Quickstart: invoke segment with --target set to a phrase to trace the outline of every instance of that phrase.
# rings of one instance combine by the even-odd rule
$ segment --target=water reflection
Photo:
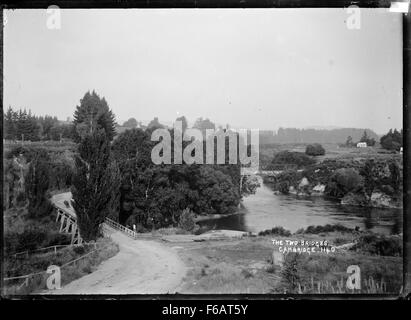
[[[310,225],[341,224],[347,227],[353,228],[358,227],[362,230],[370,230],[377,233],[390,234],[396,234],[402,232],[402,210],[396,209],[365,208],[350,206],[342,206],[338,202],[324,199],[320,197],[298,197],[291,195],[274,195],[272,190],[267,186],[263,184],[255,194],[245,198],[239,214],[219,219],[215,219],[201,222],[201,224],[218,229],[225,229],[257,232],[271,228],[275,226],[281,226],[293,232],[301,228],[305,228]]]

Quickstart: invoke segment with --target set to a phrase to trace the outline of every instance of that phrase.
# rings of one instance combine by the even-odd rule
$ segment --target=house
[[[363,148],[367,147],[367,143],[365,142],[358,142],[356,146],[358,147],[356,148]]]

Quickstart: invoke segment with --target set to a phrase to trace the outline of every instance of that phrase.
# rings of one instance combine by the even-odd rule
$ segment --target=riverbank
[[[327,159],[314,165],[310,165],[302,169],[287,169],[275,175],[267,174],[262,175],[263,182],[272,189],[275,194],[289,194],[297,196],[312,197],[331,197],[339,200],[341,205],[346,205],[373,208],[402,209],[403,207],[402,162],[395,159],[378,158],[371,160],[358,159],[352,160],[334,160]]]
[[[224,218],[237,215],[241,213],[238,211],[235,212],[227,214],[219,214],[201,215],[197,215],[194,219],[195,222],[201,222],[218,219]]]

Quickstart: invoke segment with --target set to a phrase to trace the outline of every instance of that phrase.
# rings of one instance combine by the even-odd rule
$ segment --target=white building
[[[358,147],[356,148],[363,148],[367,147],[367,143],[365,142],[358,142],[356,146]]]

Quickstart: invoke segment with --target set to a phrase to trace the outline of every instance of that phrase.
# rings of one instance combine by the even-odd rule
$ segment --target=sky
[[[162,123],[172,123],[178,116],[185,115],[191,126],[197,117],[209,118],[220,125],[229,124],[233,127],[266,130],[282,127],[348,127],[369,128],[381,134],[392,128],[402,128],[402,14],[389,12],[385,9],[360,9],[360,29],[348,29],[346,21],[353,14],[341,9],[195,9],[61,10],[61,29],[48,29],[47,24],[52,15],[45,10],[4,10],[7,21],[4,30],[4,107],[27,108],[37,115],[54,115],[63,120],[71,116],[87,90],[95,90],[100,96],[104,96],[120,124],[131,117],[145,122],[157,116]]]

